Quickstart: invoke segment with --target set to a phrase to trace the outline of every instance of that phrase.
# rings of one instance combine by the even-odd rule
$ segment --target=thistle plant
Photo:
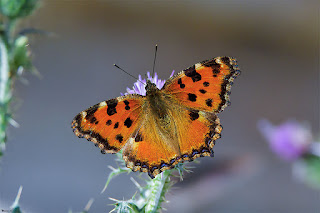
[[[174,183],[171,178],[175,176],[176,171],[180,177],[180,180],[182,180],[183,171],[190,172],[185,165],[185,163],[178,163],[175,168],[170,170],[166,170],[157,176],[153,179],[144,179],[146,185],[142,187],[133,177],[131,180],[138,189],[138,193],[133,195],[131,199],[127,200],[119,200],[112,198],[109,199],[116,202],[114,204],[115,208],[111,211],[121,213],[127,212],[132,213],[151,213],[158,212],[162,209],[162,204],[166,201],[165,196],[166,194]],[[125,162],[122,157],[122,153],[120,152],[116,154],[117,156],[116,160],[119,164],[118,169],[110,166],[109,167],[112,171],[110,173],[104,188],[101,193],[102,193],[106,190],[108,185],[113,178],[118,175],[124,173],[129,173],[133,171],[125,166]]]
[[[8,124],[15,126],[19,125],[13,120],[11,106],[13,98],[13,92],[15,80],[19,78],[26,71],[36,72],[31,60],[30,53],[28,48],[29,40],[27,36],[28,30],[23,30],[19,31],[18,26],[21,21],[33,13],[39,4],[38,0],[0,0],[0,157],[5,149],[5,143],[7,139],[7,132]]]
[[[20,208],[19,202],[21,195],[23,187],[21,186],[20,186],[16,197],[14,201],[9,210],[5,210],[3,209],[0,211],[4,212],[17,213],[22,213],[21,209]]]
[[[280,158],[288,162],[292,163],[293,167],[293,175],[297,178],[303,181],[309,185],[320,189],[320,140],[315,140],[313,136],[309,126],[303,123],[300,123],[296,121],[290,120],[277,126],[273,125],[267,120],[260,121],[258,126],[260,131],[270,145],[270,149]]]

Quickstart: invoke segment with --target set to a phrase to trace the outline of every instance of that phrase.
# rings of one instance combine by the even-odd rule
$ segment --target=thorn
[[[94,200],[95,199],[91,198],[86,205],[84,209],[84,211],[88,212],[90,208],[94,201]]]

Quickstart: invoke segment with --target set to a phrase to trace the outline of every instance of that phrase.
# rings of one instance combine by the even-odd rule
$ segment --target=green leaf
[[[313,187],[320,188],[320,157],[315,155],[310,154],[305,157],[304,160],[305,165],[306,173],[305,177],[308,184],[309,184]]]
[[[35,10],[37,6],[38,0],[0,0],[0,12],[4,15],[11,19],[19,18],[20,17],[24,17],[29,15]]]
[[[32,63],[29,50],[28,49],[28,38],[25,36],[19,36],[15,41],[10,56],[10,64],[12,75],[15,76],[17,75],[19,70],[21,69],[28,70],[33,71],[31,70],[35,69],[32,64]]]

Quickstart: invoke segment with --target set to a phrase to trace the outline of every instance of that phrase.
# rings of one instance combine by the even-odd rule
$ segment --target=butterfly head
[[[157,84],[153,83],[149,80],[147,80],[147,83],[145,87],[147,96],[149,94],[153,94],[157,92],[158,90],[159,92],[159,90],[156,85]]]

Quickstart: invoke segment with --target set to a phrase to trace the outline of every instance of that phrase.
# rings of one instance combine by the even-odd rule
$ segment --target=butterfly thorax
[[[154,93],[158,92],[159,90],[156,85],[157,84],[153,83],[149,80],[147,80],[147,83],[145,87],[146,90],[146,94],[147,96]]]
[[[146,90],[146,97],[149,104],[148,108],[149,107],[151,112],[154,116],[155,117],[159,119],[164,119],[166,118],[168,113],[167,110],[167,106],[165,101],[160,91],[155,84],[148,80],[145,88]]]

